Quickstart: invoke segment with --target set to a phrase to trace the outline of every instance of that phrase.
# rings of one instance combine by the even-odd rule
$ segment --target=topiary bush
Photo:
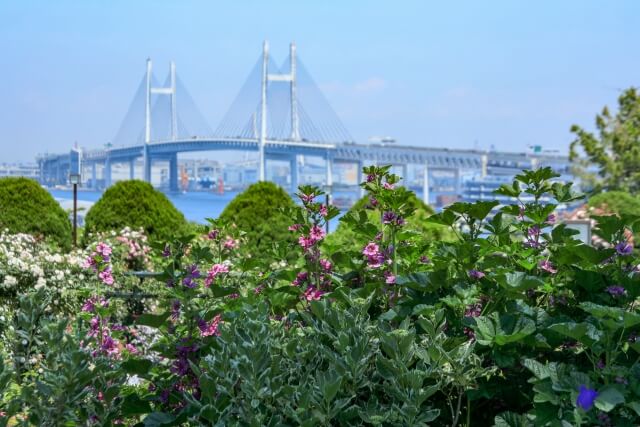
[[[118,231],[126,227],[134,229],[142,228],[151,240],[168,241],[173,237],[186,231],[187,223],[182,213],[178,211],[164,194],[156,190],[148,183],[138,180],[119,181],[107,190],[103,195],[91,208],[85,217],[85,236],[98,232],[111,231]],[[85,238],[85,243],[89,240]]]
[[[71,242],[71,223],[67,214],[49,193],[34,180],[20,177],[0,178],[0,229],[8,229],[12,233],[25,233],[46,238],[66,249],[70,248]]]
[[[427,218],[434,214],[433,209],[417,197],[413,192],[408,193],[407,202],[414,211],[412,216],[408,218],[406,228],[419,232],[423,236],[426,241],[449,241],[455,237],[449,228],[439,225],[427,222]],[[342,221],[334,232],[328,235],[326,239],[326,245],[330,248],[353,249],[360,251],[367,242],[365,237],[356,233],[350,225]],[[373,224],[378,228],[380,227],[381,219],[374,210],[366,209],[370,202],[369,196],[364,196],[355,203],[344,216],[357,215],[359,211],[364,211],[367,213],[368,221]]]
[[[295,243],[295,237],[288,231],[288,227],[291,223],[291,219],[282,212],[282,208],[291,208],[295,205],[292,199],[282,188],[271,182],[260,182],[250,185],[246,190],[239,194],[228,204],[220,215],[220,219],[234,224],[245,233],[246,244],[244,248],[255,256],[259,255],[263,258],[271,249],[274,242],[285,242]]]

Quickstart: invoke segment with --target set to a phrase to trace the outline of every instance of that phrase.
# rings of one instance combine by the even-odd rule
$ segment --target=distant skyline
[[[565,153],[572,138],[568,128],[575,123],[592,130],[595,115],[606,105],[614,109],[620,91],[630,86],[640,86],[640,57],[638,53],[640,1],[550,1],[526,2],[502,1],[479,2],[373,1],[246,1],[227,2],[191,1],[0,1],[0,162],[32,161],[37,153],[68,151],[75,142],[88,148],[98,148],[114,138],[144,72],[146,57],[152,57],[157,76],[165,77],[171,60],[175,60],[179,75],[212,128],[217,127],[261,52],[262,41],[268,38],[274,58],[279,62],[285,59],[290,41],[295,41],[301,58],[352,136],[361,143],[373,136],[390,136],[407,145],[524,151],[531,144]]]

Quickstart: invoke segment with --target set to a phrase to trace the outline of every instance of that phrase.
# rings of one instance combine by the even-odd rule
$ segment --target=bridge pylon
[[[151,120],[152,114],[151,96],[155,94],[158,95],[166,95],[171,97],[170,112],[171,110],[171,140],[174,141],[178,139],[177,120],[176,87],[176,70],[175,63],[171,60],[170,67],[170,86],[166,87],[152,87],[152,62],[149,57],[147,61],[146,86],[145,121],[145,135],[143,151],[143,173],[145,182],[151,182],[151,160],[149,154],[148,146],[151,142],[152,134],[151,136],[152,124]]]
[[[261,118],[259,140],[259,180],[264,182],[265,178],[266,160],[264,154],[264,148],[267,138],[267,125],[268,109],[267,94],[269,82],[289,82],[290,86],[290,108],[291,130],[290,139],[293,141],[301,141],[299,119],[297,95],[296,60],[296,47],[295,43],[290,43],[290,69],[288,74],[277,74],[269,73],[268,65],[269,61],[269,44],[266,39],[263,44],[263,55],[262,72],[261,95],[260,114]]]

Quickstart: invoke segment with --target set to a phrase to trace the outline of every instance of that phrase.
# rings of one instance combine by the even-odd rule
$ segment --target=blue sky
[[[565,152],[572,138],[568,130],[574,122],[591,128],[594,116],[604,105],[614,106],[620,89],[640,84],[640,57],[638,53],[640,1],[484,1],[431,2],[425,1],[188,1],[0,1],[0,161],[31,160],[39,152],[67,151],[73,143],[96,148],[113,138],[143,74],[147,57],[152,57],[159,76],[164,76],[172,59],[176,61],[178,72],[212,127],[216,127],[260,54],[262,39],[269,39],[275,59],[283,61],[290,41],[296,40],[301,58],[352,135],[361,142],[374,135],[392,136],[405,145],[494,148],[518,152],[533,143]]]

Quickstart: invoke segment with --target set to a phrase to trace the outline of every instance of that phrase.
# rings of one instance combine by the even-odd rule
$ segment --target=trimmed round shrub
[[[225,208],[221,214],[220,218],[236,225],[238,229],[246,233],[245,237],[247,241],[245,246],[248,251],[255,256],[264,256],[272,247],[274,242],[295,242],[295,236],[287,230],[292,220],[280,211],[281,208],[293,207],[295,204],[290,196],[282,188],[271,182],[259,182],[249,186],[246,190],[236,196]]]
[[[415,210],[412,216],[406,219],[406,228],[420,232],[425,240],[432,241],[452,240],[454,237],[453,232],[447,227],[442,225],[427,223],[426,219],[434,213],[433,209],[418,198],[415,194],[411,192],[409,200]],[[354,249],[360,251],[367,242],[363,236],[357,234],[347,225],[340,223],[335,231],[327,236],[326,241],[328,246],[333,247],[338,247],[346,249]],[[350,208],[349,212],[357,212],[365,208],[369,202],[369,196],[363,196]],[[373,210],[366,210],[369,221],[378,226],[380,225],[381,220],[379,215]]]
[[[7,177],[0,179],[0,229],[8,229],[12,233],[26,233],[38,237],[42,237],[53,242],[66,249],[71,247],[71,223],[68,215],[50,194],[34,180],[20,177]]]
[[[91,208],[88,212],[85,219],[85,236],[98,232],[111,231],[119,231],[127,226],[133,229],[142,228],[152,240],[167,241],[185,232],[187,227],[187,223],[182,213],[176,209],[169,199],[162,193],[154,189],[151,184],[138,180],[128,180],[119,182],[107,189],[102,196]]]

